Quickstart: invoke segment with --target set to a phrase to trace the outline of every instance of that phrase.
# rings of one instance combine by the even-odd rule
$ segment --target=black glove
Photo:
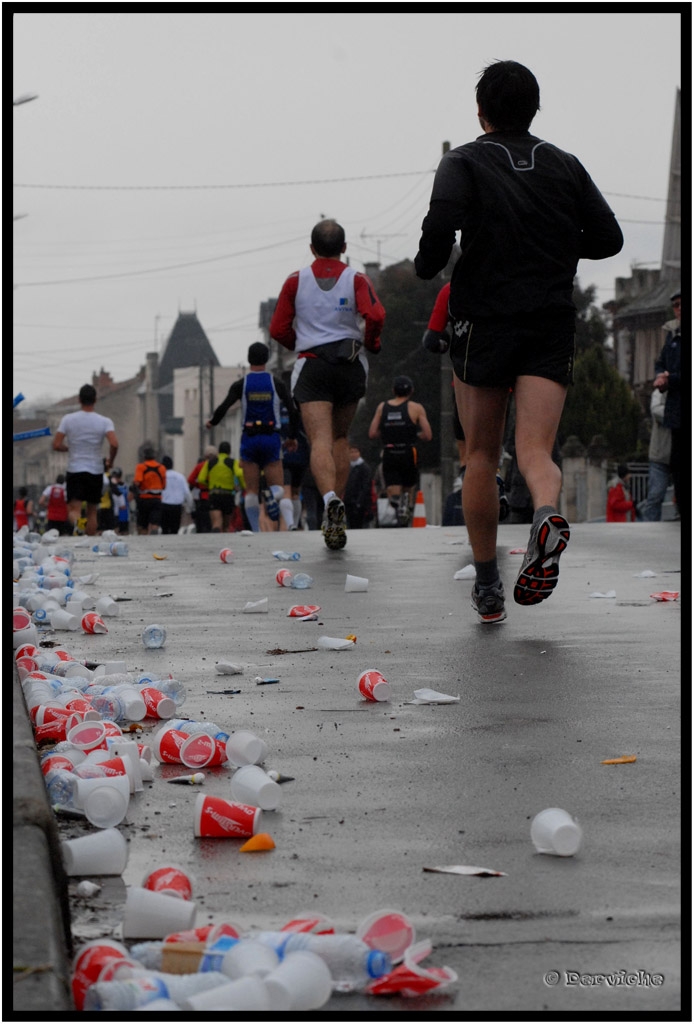
[[[436,354],[442,354],[448,351],[450,344],[450,336],[447,330],[443,333],[427,329],[424,334],[422,340],[422,346],[427,350]]]

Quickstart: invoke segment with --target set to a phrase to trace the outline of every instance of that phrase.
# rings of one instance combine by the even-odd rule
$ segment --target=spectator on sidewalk
[[[351,529],[362,529],[368,527],[373,519],[373,474],[371,469],[362,457],[359,446],[353,443],[349,447],[350,469],[343,499],[346,511],[347,527]]]
[[[46,487],[39,498],[39,507],[47,509],[46,530],[56,529],[61,536],[72,533],[72,527],[69,522],[65,479],[65,475],[61,473],[56,477],[55,483]]]
[[[642,521],[653,522],[662,521],[662,506],[667,489],[671,479],[670,465],[672,442],[670,429],[663,424],[666,400],[666,394],[655,388],[652,393],[650,405],[651,417],[651,433],[648,456],[649,466],[647,497],[638,505],[637,510]]]
[[[616,476],[608,482],[608,492],[606,512],[606,522],[632,522],[636,520],[636,510],[629,487],[629,482],[631,477],[628,468],[625,464],[619,464]]]

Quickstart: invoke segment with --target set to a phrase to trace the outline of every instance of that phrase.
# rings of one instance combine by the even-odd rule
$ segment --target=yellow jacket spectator
[[[219,454],[211,457],[204,463],[197,477],[198,486],[207,486],[209,493],[209,504],[212,532],[228,532],[235,505],[235,490],[245,490],[245,480],[238,460],[231,459],[231,448],[229,442],[224,441],[219,444]]]

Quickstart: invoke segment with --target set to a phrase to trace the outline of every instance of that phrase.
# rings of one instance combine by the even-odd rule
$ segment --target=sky
[[[451,13],[21,13],[2,18],[6,38],[13,35],[12,98],[38,97],[13,106],[13,393],[25,395],[24,407],[73,395],[103,367],[117,382],[135,376],[149,351],[161,352],[179,313],[195,311],[222,366],[245,364],[248,345],[259,338],[259,304],[278,295],[286,276],[311,262],[309,231],[322,217],[333,217],[345,226],[349,261],[358,270],[371,261],[386,266],[414,257],[444,141],[460,146],[480,135],[474,91],[480,73],[492,60],[511,59],[527,65],[539,80],[541,108],[530,130],[579,158],[615,212],[626,238],[622,253],[606,261],[581,261],[577,270],[581,286],[596,285],[598,304],[613,298],[615,277],[629,277],[633,266],[660,266],[676,93],[680,85],[681,15],[618,5],[603,14],[587,3],[585,12]]]

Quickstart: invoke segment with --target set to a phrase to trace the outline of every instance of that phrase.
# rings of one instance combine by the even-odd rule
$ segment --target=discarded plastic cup
[[[105,595],[98,599],[95,604],[95,612],[100,616],[117,616],[119,613],[119,608],[118,603],[109,596]]]
[[[291,571],[281,567],[276,574],[276,581],[280,586],[287,587],[291,587],[293,575]]]
[[[80,620],[78,616],[71,613],[63,608],[58,608],[51,611],[49,617],[50,624],[53,629],[75,631],[80,628]]]
[[[121,876],[127,864],[129,851],[128,843],[122,834],[115,828],[108,828],[78,838],[63,841],[61,845],[63,862],[67,876]]]
[[[220,959],[219,970],[233,979],[251,975],[265,976],[277,967],[280,961],[277,953],[270,945],[258,941],[250,937],[243,937],[231,945]]]
[[[217,987],[186,996],[177,1005],[180,1010],[217,1012],[240,1011],[250,1011],[260,1013],[269,1013],[272,1009],[271,998],[262,979],[256,976],[247,976]]]
[[[167,864],[154,869],[146,874],[142,883],[143,888],[173,896],[188,901],[192,900],[193,882],[189,874],[176,865]]]
[[[106,829],[114,827],[122,822],[127,812],[130,798],[130,782],[127,775],[78,780],[78,799],[89,822],[99,828]]]
[[[73,1000],[78,1011],[83,1010],[84,998],[87,989],[97,982],[101,973],[106,965],[116,960],[126,960],[128,956],[128,949],[119,942],[103,938],[86,942],[78,949],[73,962],[72,971],[72,988]]]
[[[147,716],[167,720],[174,717],[176,711],[176,704],[174,700],[155,687],[142,687],[139,691],[145,703]]]
[[[398,911],[385,909],[374,912],[362,920],[356,930],[356,936],[371,947],[388,953],[394,964],[402,960],[406,950],[415,942],[415,928],[412,922],[403,914]]]
[[[88,612],[83,617],[81,622],[83,631],[89,634],[104,633],[108,633],[108,629],[103,620],[97,612]]]
[[[390,700],[391,694],[391,689],[390,685],[382,674],[376,669],[362,671],[358,679],[358,688],[363,697],[370,701],[386,701]]]
[[[205,733],[196,733],[188,736],[181,746],[179,752],[180,759],[183,764],[190,768],[196,769],[224,764],[228,759],[226,748],[226,743]]]
[[[164,939],[169,933],[193,927],[197,909],[196,905],[190,901],[142,887],[129,887],[123,912],[122,929],[124,939]]]
[[[281,801],[281,786],[270,778],[260,767],[254,764],[248,764],[236,769],[231,779],[231,793],[233,800],[259,807],[267,811],[277,810]]]
[[[224,563],[228,563],[232,562],[233,558],[233,551],[228,548],[223,548],[219,554],[220,560]]]
[[[346,578],[345,587],[345,592],[361,592],[368,591],[369,579],[347,574]]]
[[[161,763],[167,763],[182,764],[180,753],[182,745],[189,737],[187,733],[180,730],[165,726],[154,735],[151,742],[152,751],[156,759]]]
[[[337,638],[325,636],[320,636],[317,642],[318,649],[329,650],[334,650],[338,651],[351,649],[355,646],[354,641],[346,638]]]
[[[229,762],[236,767],[251,764],[258,764],[263,761],[267,753],[267,744],[250,731],[239,730],[232,733],[226,742],[226,751]]]
[[[298,933],[331,934],[335,934],[335,927],[333,921],[324,915],[313,912],[301,912],[298,917],[291,920],[282,927],[281,931]]]
[[[69,742],[80,749],[86,752],[99,748],[102,749],[109,749],[106,740],[106,728],[103,721],[94,721],[90,720],[81,722],[70,729],[66,737]]]
[[[333,981],[330,969],[324,960],[316,954],[307,950],[288,952],[277,967],[264,978],[266,988],[268,992],[274,1009],[296,1012],[315,1010],[325,1005],[331,997]]]
[[[248,838],[258,832],[263,812],[261,808],[200,793],[197,798],[195,806],[194,833],[196,837],[215,838]]]
[[[565,810],[558,808],[547,808],[535,816],[531,824],[531,838],[536,850],[540,853],[550,854],[558,856],[573,856],[580,847],[582,839],[582,831],[579,825]]]
[[[249,614],[256,613],[267,613],[269,609],[268,597],[255,601],[247,601],[242,610],[242,611]]]

